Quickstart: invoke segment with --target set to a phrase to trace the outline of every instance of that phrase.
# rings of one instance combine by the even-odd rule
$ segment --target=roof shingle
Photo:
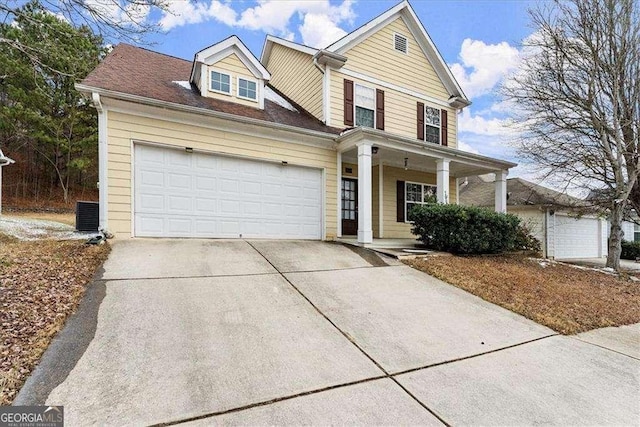
[[[587,205],[583,200],[577,198],[542,186],[520,178],[511,178],[507,180],[507,191],[508,195],[507,204],[510,206],[523,206],[548,205],[552,206],[573,208],[584,207]],[[460,189],[459,199],[461,204],[486,207],[495,205],[495,183],[492,181],[488,182],[479,177],[468,177],[468,184]]]
[[[292,111],[265,98],[264,110],[231,102],[201,96],[197,88],[192,85],[190,89],[175,82],[189,82],[193,62],[122,43],[114,47],[110,54],[81,82],[82,85],[193,107],[202,108],[229,114],[317,131],[339,135],[341,129],[327,126],[281,93],[299,112]]]

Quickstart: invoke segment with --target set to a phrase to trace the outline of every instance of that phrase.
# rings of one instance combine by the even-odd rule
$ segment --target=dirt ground
[[[515,256],[480,256],[470,257],[442,256],[404,261],[409,265],[491,302],[513,311],[563,334],[574,334],[597,328],[630,324],[640,322],[640,282],[624,274],[619,276],[592,269],[588,269],[545,260]]]
[[[35,367],[51,340],[64,324],[66,319],[76,308],[94,274],[106,258],[110,250],[109,245],[92,246],[84,244],[84,241],[65,241],[45,240],[23,241],[0,234],[0,318],[0,405],[7,405],[11,403],[22,385],[30,373]]]

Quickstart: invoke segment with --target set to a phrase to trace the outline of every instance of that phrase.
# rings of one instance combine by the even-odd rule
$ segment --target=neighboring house
[[[531,232],[541,243],[544,256],[549,258],[566,259],[603,257],[607,255],[607,239],[610,225],[607,220],[596,215],[584,214],[586,203],[582,200],[528,181],[521,178],[509,178],[507,182],[507,198],[508,212],[518,216]],[[460,204],[487,207],[492,205],[494,197],[493,190],[494,185],[493,177],[484,176],[468,177],[460,186],[459,197]],[[634,240],[634,223],[623,222],[624,239]]]
[[[423,203],[434,193],[442,203],[456,202],[456,178],[489,173],[497,173],[495,210],[506,211],[506,174],[516,164],[457,150],[457,115],[469,102],[408,2],[403,2],[321,51],[269,35],[259,61],[235,35],[197,52],[192,62],[120,43],[77,88],[91,98],[99,114],[100,191],[100,223],[118,238],[138,236],[159,237],[275,238],[330,239],[353,234],[362,245],[376,238],[411,238],[406,212],[415,204]]]

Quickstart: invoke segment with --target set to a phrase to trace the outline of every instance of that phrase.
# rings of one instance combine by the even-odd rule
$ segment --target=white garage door
[[[322,239],[322,171],[315,169],[199,153],[189,153],[179,150],[142,145],[135,145],[134,219],[135,235],[145,237],[274,238]]]
[[[599,256],[600,234],[599,223],[598,219],[590,218],[577,218],[557,214],[555,220],[555,258],[561,259],[574,258],[593,258]]]

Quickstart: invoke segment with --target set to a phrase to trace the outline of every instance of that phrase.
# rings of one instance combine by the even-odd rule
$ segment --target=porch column
[[[368,142],[364,142],[358,146],[358,221],[357,242],[363,244],[372,243],[373,238],[372,227],[372,144]]]
[[[506,178],[508,174],[508,170],[495,171],[495,211],[501,213],[507,213],[507,185]]]
[[[342,153],[338,151],[337,156],[337,212],[336,235],[338,237],[342,237]]]
[[[443,204],[449,203],[449,159],[441,159],[436,161],[437,168],[437,202]]]

